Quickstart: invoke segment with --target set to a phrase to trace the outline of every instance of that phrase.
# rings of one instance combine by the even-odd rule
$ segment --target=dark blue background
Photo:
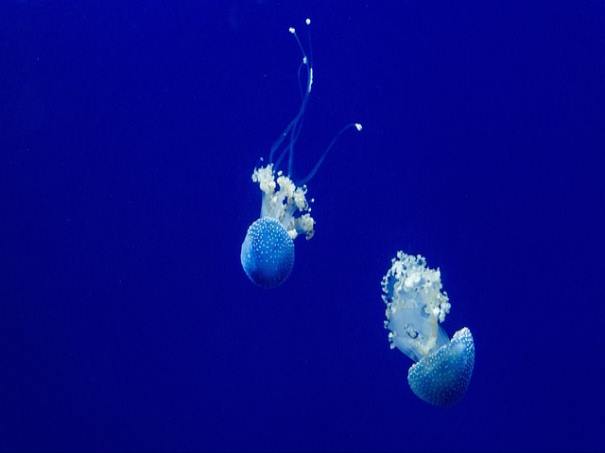
[[[0,9],[0,450],[249,450],[454,451],[601,450],[605,448],[603,237],[605,222],[605,6],[598,0],[406,1],[88,1],[4,0]],[[296,240],[296,267],[288,283],[270,292],[253,287],[241,270],[238,253],[247,227],[259,214],[260,193],[250,180],[251,171],[297,108],[298,51],[286,28],[312,17],[316,81],[295,165],[301,175],[312,166],[337,129],[351,120],[364,122],[364,133],[345,136],[310,185],[318,231],[313,241]],[[449,334],[466,325],[473,329],[477,351],[474,377],[464,401],[449,410],[427,406],[413,395],[405,382],[410,360],[388,347],[379,283],[397,249],[425,255],[432,266],[439,266],[454,309],[444,325]]]

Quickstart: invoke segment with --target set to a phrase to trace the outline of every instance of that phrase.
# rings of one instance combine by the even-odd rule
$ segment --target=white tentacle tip
[[[354,123],[354,126],[357,131],[361,131],[363,128],[362,124],[360,123]]]
[[[289,27],[288,31],[290,32],[288,33],[295,34],[296,32],[296,31],[294,27]]]
[[[305,23],[308,27],[311,23],[311,19],[310,18],[306,18],[305,21]]]

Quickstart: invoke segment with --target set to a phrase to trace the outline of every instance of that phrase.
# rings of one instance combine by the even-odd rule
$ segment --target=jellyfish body
[[[267,166],[255,170],[252,177],[254,182],[258,182],[263,194],[261,217],[250,225],[242,245],[240,257],[242,266],[249,279],[254,283],[263,288],[273,288],[280,285],[290,276],[294,263],[294,239],[302,232],[309,240],[314,234],[314,221],[308,212],[310,209],[305,196],[306,189],[297,187],[289,178],[280,173],[276,176],[271,164]]]
[[[313,178],[326,156],[342,133],[351,128],[361,131],[362,126],[358,123],[348,124],[338,132],[309,173],[295,183],[292,177],[295,145],[301,131],[303,117],[313,85],[313,69],[312,64],[294,28],[290,26],[289,31],[294,37],[302,55],[302,61],[299,74],[306,74],[301,104],[297,113],[277,139],[271,148],[267,165],[253,169],[252,181],[258,184],[262,194],[261,216],[248,229],[241,248],[240,258],[243,270],[251,281],[260,287],[273,288],[283,283],[291,273],[294,263],[294,240],[303,233],[307,240],[313,237],[315,222],[310,213],[311,209],[306,197],[307,189],[306,183]],[[287,176],[279,167],[287,161]],[[310,19],[306,19],[305,24],[310,26]]]
[[[451,342],[441,325],[451,308],[447,294],[442,289],[440,270],[427,268],[425,257],[407,255],[400,251],[392,261],[391,267],[382,280],[382,297],[387,307],[385,327],[389,332],[388,336],[391,348],[396,348],[416,362],[408,369],[408,385],[418,397],[431,404],[439,406],[448,406],[460,400],[467,390],[473,372],[475,353],[473,337],[469,329],[464,328],[455,333]]]
[[[464,394],[469,384],[473,369],[475,353],[473,336],[468,328],[463,328],[455,333],[451,341],[439,348],[410,367],[408,373],[408,383],[413,392],[420,398],[429,403],[440,406],[447,406],[456,403]]]

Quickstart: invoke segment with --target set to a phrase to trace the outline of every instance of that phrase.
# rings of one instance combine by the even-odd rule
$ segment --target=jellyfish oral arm
[[[306,186],[297,187],[291,179],[280,172],[275,173],[271,163],[264,167],[256,168],[252,175],[252,181],[259,184],[262,195],[261,218],[267,217],[275,219],[285,228],[289,235],[293,240],[300,234],[304,234],[307,239],[311,239],[314,234],[314,220],[310,214],[311,208],[306,197],[307,190]]]
[[[450,340],[439,324],[444,321],[451,307],[447,294],[442,289],[440,271],[427,268],[424,257],[407,255],[402,252],[398,252],[397,257],[392,260],[392,266],[382,280],[383,300],[386,305],[386,327],[390,330],[389,337],[392,348],[396,347],[416,362]]]

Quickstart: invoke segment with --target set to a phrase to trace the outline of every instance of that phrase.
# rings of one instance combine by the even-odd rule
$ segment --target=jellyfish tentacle
[[[304,98],[304,97],[307,92],[306,86],[306,82],[304,81],[303,80],[303,76],[302,72],[304,67],[306,66],[305,63],[301,62],[298,68],[297,73],[297,77],[299,88],[299,92],[301,100],[301,102]]]
[[[361,123],[350,123],[343,127],[333,138],[329,144],[326,149],[322,154],[317,162],[310,172],[308,173],[306,177],[299,181],[298,180],[298,184],[303,185],[308,183],[315,175],[319,169],[328,154],[337,142],[341,135],[348,130],[353,128],[360,133],[363,127]]]
[[[290,122],[278,137],[275,141],[271,147],[269,155],[269,163],[274,163],[274,157],[275,153],[281,146],[284,141],[288,136],[293,127],[296,125],[300,118],[301,114],[301,110],[299,107],[299,111],[297,114]],[[281,154],[282,154],[286,151],[284,150]]]
[[[311,91],[313,80],[313,71],[311,63],[299,38],[294,27],[290,27],[288,31],[293,35],[302,55],[302,62],[298,72],[300,73],[302,66],[306,67],[307,73],[306,89],[302,97],[301,103],[297,113],[284,130],[278,137],[270,149],[269,159],[269,163],[273,163],[275,154],[282,145],[286,139],[290,136],[290,140],[288,144],[280,154],[276,163],[281,161],[285,153],[292,154],[294,143],[300,132],[300,122],[304,115]],[[290,164],[293,160],[293,157],[289,157],[289,169],[288,173],[290,174]],[[307,18],[305,22],[308,27],[310,24],[310,19]]]
[[[313,68],[312,63],[304,48],[300,39],[294,27],[290,27],[289,30],[294,37],[302,56],[302,64],[306,67],[307,73],[306,91],[302,100],[299,119],[298,120],[290,133],[290,142],[288,148],[288,175],[293,176],[294,152],[294,147],[302,128],[304,113],[311,93],[313,82]],[[311,21],[308,17],[305,21],[306,27],[310,26]]]

